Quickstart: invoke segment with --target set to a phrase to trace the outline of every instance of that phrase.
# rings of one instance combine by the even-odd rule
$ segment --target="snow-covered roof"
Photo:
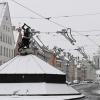
[[[44,33],[42,34],[43,33],[39,34],[39,38],[42,40],[44,44],[49,46],[50,50],[51,49],[55,46],[59,47],[63,49],[66,49],[70,47],[74,47],[60,34],[54,34],[56,33],[52,34],[54,33],[48,34]]]
[[[36,95],[39,94],[37,95],[43,94],[41,95],[46,94],[53,94],[51,95],[56,94],[79,94],[79,92],[78,92],[70,86],[66,84],[60,84],[46,83],[0,83],[0,94],[15,94],[13,93],[18,94],[22,94],[27,95],[28,94],[32,95]],[[17,91],[16,93],[14,92]]]
[[[76,50],[76,46],[72,45],[65,37],[60,34],[52,33],[47,34],[49,33],[42,33],[38,35],[41,40],[44,44],[45,45],[49,47],[49,49],[53,49],[54,47],[55,46],[59,48],[65,49],[64,50],[64,52],[69,52],[75,56],[79,56],[79,55],[78,51],[74,50],[75,48]],[[81,57],[81,54],[80,55]]]
[[[3,2],[4,3],[0,3],[0,25],[2,20],[4,13],[5,9],[7,5],[7,3]]]
[[[0,99],[5,100],[16,100],[14,99],[19,100],[66,100],[64,99],[68,100],[66,99],[70,100],[68,99],[81,98],[85,96],[82,94],[81,94],[74,89],[72,87],[65,84],[59,84],[43,83],[0,83],[0,95],[3,95],[1,96],[0,97]]]
[[[67,100],[74,99],[72,100],[76,99],[77,100],[79,98],[83,99],[81,98],[85,96],[83,95],[65,95],[63,96],[1,96],[0,99],[3,100]]]
[[[0,74],[59,74],[66,75],[64,73],[57,69],[52,66],[39,58],[34,55],[30,54],[31,55],[21,56],[19,55],[14,58],[6,63],[0,66]]]

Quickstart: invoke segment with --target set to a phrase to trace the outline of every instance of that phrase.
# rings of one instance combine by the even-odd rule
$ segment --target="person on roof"
[[[31,28],[27,25],[24,23],[24,26],[23,24],[22,28],[24,31],[24,32],[21,44],[20,43],[19,49],[20,49],[23,48],[21,49],[25,48],[29,48],[30,41],[31,35],[32,37],[32,34],[30,30]]]

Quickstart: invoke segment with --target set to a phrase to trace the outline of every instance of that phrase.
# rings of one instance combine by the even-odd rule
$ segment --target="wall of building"
[[[93,65],[86,60],[82,60],[82,64],[81,67],[82,73],[81,71],[82,75],[82,80],[94,80],[95,78],[95,70],[94,66],[91,66]]]
[[[100,54],[98,54],[93,57],[95,63],[95,67],[96,69],[100,69]]]
[[[0,28],[0,66],[3,62],[4,63],[13,57],[14,57],[14,39],[13,34],[11,21],[9,9],[7,2],[6,5],[3,17],[1,21]]]

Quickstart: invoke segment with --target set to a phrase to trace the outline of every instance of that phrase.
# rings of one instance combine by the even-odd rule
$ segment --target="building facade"
[[[99,46],[97,52],[93,57],[94,63],[95,63],[95,67],[97,70],[100,69],[100,48]]]
[[[92,82],[95,78],[94,79],[95,75],[95,68],[93,68],[92,64],[87,61],[86,59],[84,59],[80,60],[81,64],[80,62],[80,67],[77,68],[77,79],[80,81],[88,81],[92,80]]]
[[[96,69],[100,69],[100,54],[98,54],[93,57],[94,58],[95,66]]]
[[[9,7],[7,2],[3,2],[5,3],[0,3],[0,65],[4,63],[10,59],[14,57],[14,38],[12,28],[11,20],[10,16]]]
[[[96,69],[96,73],[95,78],[96,76],[95,80],[96,78],[95,82],[97,83],[100,83],[100,69],[98,69],[97,71]]]

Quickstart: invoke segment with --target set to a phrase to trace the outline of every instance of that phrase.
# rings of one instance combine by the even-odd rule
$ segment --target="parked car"
[[[79,81],[78,80],[74,80],[73,83],[75,84],[79,84]]]

